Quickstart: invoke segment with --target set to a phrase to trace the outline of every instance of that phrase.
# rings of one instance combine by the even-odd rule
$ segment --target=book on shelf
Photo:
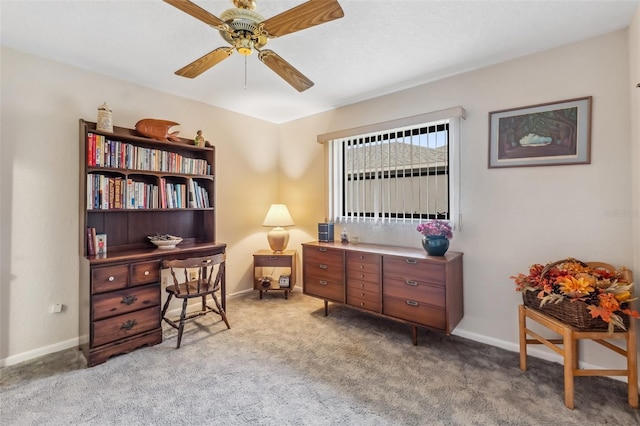
[[[88,227],[86,231],[87,251],[87,255],[91,256],[95,255],[95,241],[94,237],[95,233],[95,228]]]

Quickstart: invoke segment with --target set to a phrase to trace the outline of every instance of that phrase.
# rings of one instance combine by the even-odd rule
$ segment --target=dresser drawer
[[[350,283],[350,282],[355,283],[363,281],[375,284],[379,287],[380,279],[380,275],[377,273],[367,273],[359,271],[348,270],[347,275],[347,282]]]
[[[348,264],[353,262],[354,263],[366,263],[376,265],[380,265],[381,260],[381,256],[379,254],[362,252],[347,252],[346,256]]]
[[[409,299],[435,306],[445,308],[445,290],[444,286],[433,285],[418,281],[408,280],[401,281],[397,279],[385,278],[383,286],[383,292],[384,296],[389,296],[401,299]]]
[[[304,271],[305,281],[308,278],[314,278],[341,283],[344,283],[344,269],[341,264],[340,266],[332,264],[320,263],[313,261],[309,261],[305,259],[304,265]]]
[[[92,316],[93,320],[98,320],[142,309],[148,307],[160,305],[160,289],[158,284],[154,284],[148,286],[131,288],[92,296]]]
[[[369,263],[365,263],[354,261],[347,261],[347,269],[348,273],[357,272],[373,274],[379,275],[380,271],[380,266],[376,264]]]
[[[381,310],[380,307],[381,306],[379,298],[375,300],[371,300],[363,298],[358,297],[355,295],[347,295],[347,304],[353,306],[363,309],[365,309],[376,312],[380,313]]]
[[[128,265],[118,265],[116,266],[110,266],[93,268],[91,272],[91,290],[92,294],[104,292],[126,288],[128,286],[129,270]]]
[[[444,330],[446,326],[445,310],[421,303],[412,299],[400,299],[389,297],[385,295],[383,299],[383,314],[430,327],[433,328]]]
[[[160,260],[156,260],[154,261],[135,263],[131,265],[131,284],[132,286],[152,283],[159,282],[160,278]]]
[[[332,249],[324,247],[311,247],[303,246],[303,254],[305,262],[310,261],[308,262],[330,265],[337,266],[343,269],[344,265],[344,253],[342,250]]]
[[[304,293],[310,295],[339,302],[344,304],[344,287],[342,284],[317,278],[305,278],[304,285]]]
[[[385,256],[383,262],[383,273],[385,277],[394,277],[403,280],[407,280],[422,281],[437,284],[444,284],[446,275],[445,270],[445,265],[421,259],[398,257],[389,257]]]
[[[363,290],[379,294],[380,292],[380,286],[379,282],[365,281],[355,278],[348,277],[347,282],[347,288],[348,292],[352,290],[355,291],[359,290]]]
[[[157,306],[99,321],[92,322],[93,339],[92,347],[98,346],[151,330],[160,326],[160,310]]]
[[[347,287],[347,298],[352,297],[357,297],[357,298],[375,302],[380,302],[380,292],[373,292],[362,289],[358,289],[353,287]]]

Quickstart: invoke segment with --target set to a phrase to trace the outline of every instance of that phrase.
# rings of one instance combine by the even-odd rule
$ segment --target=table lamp
[[[289,232],[283,227],[292,226],[295,224],[285,204],[272,204],[263,222],[263,226],[273,227],[273,229],[268,232],[267,236],[270,247],[274,253],[280,253],[286,249],[289,238]]]

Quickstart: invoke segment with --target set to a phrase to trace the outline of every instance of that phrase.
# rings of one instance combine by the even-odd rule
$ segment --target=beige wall
[[[147,117],[168,119],[181,123],[180,135],[191,139],[199,128],[208,140],[215,144],[217,156],[216,196],[217,240],[228,243],[228,292],[235,293],[251,287],[252,252],[266,245],[266,230],[261,224],[270,204],[278,201],[278,127],[273,124],[42,59],[2,47],[1,205],[0,210],[1,259],[0,314],[0,361],[11,363],[75,345],[78,337],[78,199],[79,157],[78,118],[96,121],[98,106],[105,101],[112,107],[114,125],[132,128],[139,119]],[[64,303],[65,311],[60,314],[49,313],[53,303]]]
[[[320,182],[324,177],[322,147],[312,139],[299,135],[320,134],[461,105],[467,111],[467,119],[461,122],[462,204],[462,231],[455,234],[450,249],[464,252],[464,288],[465,316],[454,333],[517,351],[517,306],[521,299],[509,277],[519,272],[526,272],[530,263],[544,263],[570,256],[586,260],[600,260],[619,265],[633,265],[630,214],[610,215],[610,211],[631,212],[630,118],[629,105],[627,32],[621,31],[573,45],[540,53],[282,125],[281,142],[295,158],[315,153],[314,168],[304,176],[303,186],[313,185],[320,192]],[[490,111],[579,97],[593,95],[592,164],[586,165],[498,169],[487,169],[488,115]],[[388,228],[350,225],[346,229],[363,241],[387,243],[420,247],[420,238],[413,226]],[[324,199],[320,196],[309,199],[307,190],[304,205],[306,211],[297,215],[308,222],[297,224],[313,234],[317,222],[324,220]],[[284,174],[280,190],[293,204],[302,180],[290,178]],[[596,347],[589,350],[582,360],[595,364],[609,362],[610,355]]]
[[[632,184],[632,206],[631,213],[633,224],[632,234],[634,261],[635,281],[640,283],[640,163],[640,87],[636,87],[640,82],[640,8],[638,8],[630,25],[628,33],[629,70],[630,103],[631,127],[631,153],[630,158],[632,170],[631,180]],[[640,327],[637,327],[637,332],[640,342]],[[636,295],[640,295],[640,290],[636,287]],[[636,302],[636,308],[640,308],[640,302]]]
[[[315,135],[461,105],[467,110],[467,119],[461,122],[462,197],[463,229],[454,236],[451,249],[465,252],[465,316],[455,333],[517,351],[516,307],[520,299],[509,276],[527,269],[530,263],[554,260],[567,256],[639,267],[637,248],[634,261],[632,215],[608,216],[608,210],[630,211],[638,202],[638,188],[632,189],[631,176],[638,173],[638,129],[630,124],[629,58],[632,45],[639,46],[637,15],[631,33],[635,38],[628,43],[625,30],[557,49],[551,50],[278,126],[2,48],[2,129],[0,215],[1,290],[0,309],[0,362],[10,363],[74,345],[77,338],[77,261],[78,117],[94,120],[97,106],[106,100],[114,110],[114,124],[130,128],[142,116],[171,119],[181,123],[181,134],[188,137],[200,127],[218,149],[217,177],[218,237],[229,244],[229,287],[231,293],[251,288],[251,252],[264,247],[265,231],[260,225],[270,202],[286,202],[297,225],[291,231],[290,248],[300,249],[300,242],[316,239],[316,223],[324,220],[325,169],[322,145],[317,144]],[[502,169],[487,169],[487,124],[489,111],[593,95],[592,165]],[[349,225],[349,232],[365,241],[420,247],[419,236],[413,227],[387,229]],[[597,365],[607,364],[612,357],[595,347],[582,360]],[[64,314],[49,314],[50,304],[63,302],[70,308]],[[630,138],[634,131],[635,161],[632,165]]]

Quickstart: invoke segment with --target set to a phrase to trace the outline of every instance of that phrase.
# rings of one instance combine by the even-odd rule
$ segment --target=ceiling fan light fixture
[[[236,46],[235,46],[238,53],[244,56],[248,56],[252,54],[254,45],[253,41],[249,38],[239,38],[236,42]]]

